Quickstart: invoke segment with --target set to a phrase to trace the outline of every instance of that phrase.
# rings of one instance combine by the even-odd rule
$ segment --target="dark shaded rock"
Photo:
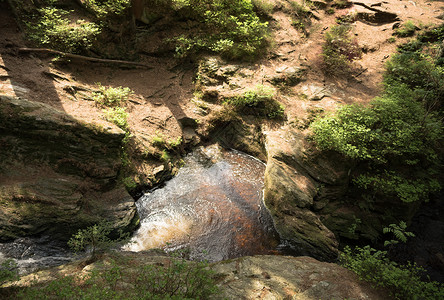
[[[184,116],[186,117],[182,117],[177,120],[182,127],[184,128],[186,127],[197,128],[198,126],[197,120],[193,118],[188,117]]]
[[[0,96],[0,143],[2,150],[0,154],[0,240],[4,241],[23,236],[46,234],[56,239],[67,239],[79,228],[85,227],[104,219],[110,220],[115,228],[125,228],[134,227],[137,216],[134,201],[124,188],[117,184],[118,173],[121,167],[120,156],[121,142],[125,134],[122,130],[113,125],[106,127],[97,124],[80,122],[64,113],[44,104],[11,97]]]
[[[347,185],[347,164],[332,160],[322,154],[308,147],[304,136],[289,128],[267,134],[266,145],[268,157],[267,168],[265,174],[265,181],[264,200],[274,219],[277,230],[284,241],[299,255],[309,255],[321,260],[334,260],[338,253],[337,249],[338,243],[333,233],[321,222],[320,217],[312,211],[328,204],[329,196],[339,197],[344,193],[344,189],[339,187]],[[317,202],[322,203],[317,206]],[[319,193],[322,188],[323,192]]]

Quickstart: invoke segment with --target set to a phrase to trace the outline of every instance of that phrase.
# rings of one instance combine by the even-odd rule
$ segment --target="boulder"
[[[306,73],[307,69],[299,67],[285,66],[281,66],[275,70],[276,74],[266,80],[268,81],[275,85],[280,85],[294,86],[303,81],[306,79]]]
[[[321,222],[320,218],[314,211],[325,207],[331,198],[338,199],[345,193],[348,180],[347,163],[335,157],[328,156],[310,147],[303,135],[290,128],[282,128],[281,130],[267,133],[266,146],[268,159],[265,174],[264,200],[274,219],[276,228],[282,240],[298,255],[309,255],[321,260],[334,260],[338,253],[338,243],[333,233]]]
[[[220,293],[213,298],[217,299],[322,299],[387,299],[387,294],[382,291],[375,290],[369,284],[359,280],[356,274],[336,264],[321,262],[309,257],[267,256],[255,256],[253,257],[244,257],[228,261],[221,262],[213,265],[212,269],[216,272],[215,277],[220,279],[219,285]]]
[[[121,143],[126,133],[114,125],[102,125],[80,121],[47,105],[13,97],[0,96],[0,185],[0,240],[5,241],[20,237],[46,234],[58,239],[67,240],[77,229],[91,225],[103,219],[110,220],[115,228],[129,229],[134,226],[137,220],[137,214],[134,201],[122,186],[118,184],[117,178],[121,165],[120,159]]]

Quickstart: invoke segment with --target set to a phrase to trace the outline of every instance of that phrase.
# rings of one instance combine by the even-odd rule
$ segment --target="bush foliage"
[[[14,280],[18,279],[17,265],[15,261],[11,259],[7,259],[0,263],[0,285],[5,282],[10,280]]]
[[[113,229],[109,222],[101,222],[101,223],[93,225],[85,229],[81,229],[75,234],[72,237],[68,242],[69,247],[76,252],[83,251],[90,247],[91,253],[91,258],[96,259],[98,253],[109,249],[117,244],[127,240],[129,236],[129,234],[120,233],[120,236],[116,239],[111,239],[110,235]]]
[[[75,22],[71,22],[67,17],[69,13],[68,11],[51,6],[47,6],[37,10],[38,14],[35,18],[26,24],[28,28],[28,38],[40,45],[65,52],[76,53],[80,53],[90,48],[95,38],[100,32],[100,28],[97,24],[83,20],[79,20]]]
[[[275,90],[269,87],[261,85],[257,85],[255,89],[250,90],[244,93],[243,95],[227,99],[225,103],[233,106],[238,110],[242,112],[254,114],[272,119],[284,117],[284,106],[278,102],[275,98]]]
[[[444,299],[444,286],[440,283],[421,280],[424,270],[414,264],[400,265],[390,260],[387,256],[387,252],[376,250],[368,246],[362,248],[358,247],[353,250],[347,246],[341,254],[340,259],[343,266],[351,270],[357,274],[361,280],[367,281],[378,287],[388,288],[387,289],[395,299]]]
[[[120,106],[126,102],[131,94],[133,94],[133,91],[127,87],[105,87],[100,84],[98,84],[99,91],[93,93],[93,99],[99,104],[105,106]]]
[[[269,23],[261,21],[254,11],[254,6],[250,0],[163,0],[168,6],[176,11],[181,17],[197,21],[201,24],[199,31],[191,34],[185,34],[171,39],[176,45],[176,52],[179,57],[183,57],[198,51],[207,51],[219,53],[229,58],[237,59],[254,57],[260,52],[265,44],[265,35]]]
[[[127,261],[119,259],[109,261],[83,276],[67,276],[39,285],[32,286],[24,289],[18,293],[17,299],[90,299],[99,300],[122,299],[209,299],[217,290],[212,278],[213,274],[206,263],[192,262],[177,258],[171,258],[167,264],[137,266],[133,262],[130,268]]]
[[[403,51],[394,56],[388,63],[384,81],[385,87],[384,95],[373,100],[369,106],[349,105],[339,108],[335,114],[316,120],[311,126],[314,133],[314,139],[320,149],[328,149],[337,151],[359,162],[366,166],[354,182],[357,186],[387,195],[395,196],[406,202],[427,200],[429,193],[440,189],[440,184],[437,179],[440,164],[439,147],[443,131],[442,123],[439,117],[444,85],[444,69],[436,63],[438,59],[424,54],[421,47],[413,51]]]
[[[361,57],[362,53],[361,49],[358,44],[356,39],[352,38],[351,33],[351,27],[348,25],[335,25],[325,35],[326,42],[323,47],[323,57],[325,65],[325,69],[326,73],[334,75],[343,74],[349,71],[351,67],[351,62],[356,59]]]

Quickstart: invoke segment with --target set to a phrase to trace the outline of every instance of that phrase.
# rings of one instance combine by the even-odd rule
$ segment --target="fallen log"
[[[134,62],[122,60],[107,59],[97,58],[86,56],[75,54],[67,53],[55,50],[44,48],[19,48],[18,51],[21,52],[27,53],[31,52],[36,53],[47,53],[51,54],[58,55],[68,58],[84,60],[95,62],[104,63],[121,64],[137,66],[142,67],[149,69],[150,69],[154,68],[145,64]]]

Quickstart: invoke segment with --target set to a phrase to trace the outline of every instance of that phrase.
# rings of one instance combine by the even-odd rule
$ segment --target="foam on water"
[[[168,181],[163,188],[147,193],[136,202],[141,219],[141,226],[135,234],[131,243],[125,246],[126,250],[139,251],[155,248],[163,248],[167,250],[188,247],[192,258],[216,261],[239,256],[270,253],[277,245],[277,236],[270,216],[263,204],[263,180],[265,165],[258,160],[245,154],[234,151],[221,151],[217,145],[197,150],[185,158],[185,165],[172,180]]]

